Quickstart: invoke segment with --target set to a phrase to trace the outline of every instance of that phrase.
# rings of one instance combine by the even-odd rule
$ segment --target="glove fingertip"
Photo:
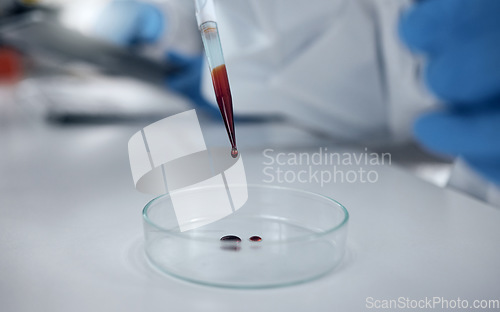
[[[404,14],[401,18],[398,25],[398,31],[399,37],[407,46],[411,50],[417,52],[428,52],[431,48],[430,42],[433,32],[430,31],[433,23],[430,22],[428,17],[420,5],[417,5]]]
[[[448,123],[446,116],[441,112],[434,112],[422,116],[415,122],[413,130],[414,135],[418,142],[428,149],[436,153],[441,154],[453,154],[453,151],[449,147],[450,143],[448,137],[445,135],[443,135],[443,129]]]
[[[411,12],[408,12],[402,16],[399,22],[398,27],[398,34],[400,39],[410,48],[414,48],[416,44],[414,43],[418,41],[418,37],[415,32],[412,21],[412,17]]]
[[[436,120],[435,114],[426,114],[417,119],[415,123],[413,128],[416,138],[421,140],[426,141],[430,138],[432,138],[432,133],[434,133],[435,123],[435,118]]]
[[[500,162],[494,162],[486,160],[480,160],[465,158],[465,160],[469,166],[483,177],[499,186],[500,186]]]

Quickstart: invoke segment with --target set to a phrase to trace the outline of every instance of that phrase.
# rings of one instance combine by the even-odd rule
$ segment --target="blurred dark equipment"
[[[19,5],[7,11],[9,15],[0,17],[0,42],[15,47],[27,55],[45,54],[57,58],[61,63],[70,62],[81,62],[96,66],[103,74],[131,77],[158,86],[164,87],[166,76],[180,69],[174,66],[153,61],[140,56],[133,52],[117,47],[98,39],[83,34],[77,31],[66,28],[58,22],[57,11],[39,6],[27,7]]]

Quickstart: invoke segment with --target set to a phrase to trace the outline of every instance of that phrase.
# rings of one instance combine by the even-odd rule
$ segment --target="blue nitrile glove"
[[[96,34],[100,37],[122,47],[131,47],[139,45],[154,43],[166,34],[167,21],[159,9],[153,5],[135,0],[115,0],[108,5],[99,18],[95,30]],[[202,109],[206,112],[219,116],[220,114],[218,110],[215,106],[209,104],[201,95],[201,77],[204,55],[200,53],[199,55],[189,56],[170,51],[166,53],[166,60],[170,67],[177,69],[166,77],[166,85],[172,90],[190,99],[197,107]]]
[[[403,16],[400,25],[400,33],[403,40],[413,51],[423,53],[427,59],[425,78],[428,87],[445,103],[441,110],[424,115],[416,122],[415,131],[416,138],[427,147],[438,153],[463,157],[475,169],[485,177],[500,185],[500,0],[425,0],[418,3]]]
[[[187,97],[199,108],[200,108],[207,113],[216,116],[220,116],[220,113],[217,107],[207,102],[201,93],[202,67],[206,66],[203,62],[206,56],[202,53],[194,56],[188,56],[174,52],[169,52],[167,55],[167,59],[170,64],[177,68],[177,71],[167,76],[166,82],[168,87],[172,90]]]
[[[153,43],[159,39],[165,31],[166,25],[166,20],[158,8],[150,4],[132,0],[117,0],[112,2],[106,7],[97,20],[94,30],[96,35],[119,46],[128,47],[140,44],[144,44]]]

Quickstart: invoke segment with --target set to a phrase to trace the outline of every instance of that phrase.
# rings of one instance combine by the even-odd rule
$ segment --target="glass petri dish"
[[[259,288],[285,286],[309,281],[322,276],[333,270],[341,261],[344,255],[349,215],[346,209],[339,203],[328,197],[305,191],[273,186],[248,185],[248,200],[239,210],[220,220],[192,230],[180,232],[170,195],[166,194],[150,201],[143,210],[143,219],[145,235],[145,252],[151,264],[165,273],[187,281],[214,286],[236,288]],[[176,193],[176,197],[181,196],[195,196],[197,192],[213,192],[213,187],[205,187]],[[224,236],[238,236],[242,242],[220,241]],[[203,215],[188,221],[194,223],[203,222]]]

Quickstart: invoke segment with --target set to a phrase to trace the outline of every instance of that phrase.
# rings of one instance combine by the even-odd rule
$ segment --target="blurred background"
[[[2,122],[8,122],[7,111],[27,114],[36,119],[43,119],[57,122],[137,120],[143,118],[152,118],[157,119],[185,108],[187,103],[180,97],[174,95],[161,85],[164,78],[162,64],[139,56],[133,51],[120,48],[97,38],[95,28],[99,17],[108,1],[104,0],[80,1],[27,1],[1,0],[0,21],[0,73],[2,84]]]
[[[66,1],[62,0],[0,0],[0,147],[4,152],[3,162],[8,167],[15,164],[26,151],[26,143],[45,132],[44,140],[48,141],[62,133],[68,133],[68,129],[80,129],[78,135],[73,134],[72,140],[84,140],[89,148],[93,141],[104,144],[106,128],[119,136],[108,136],[106,140],[117,140],[125,146],[124,141],[131,131],[167,116],[196,107],[202,120],[217,127],[222,127],[222,122],[216,110],[183,88],[168,88],[168,77],[187,70],[182,62],[170,62],[150,51],[140,42],[132,42],[130,38],[119,38],[105,31],[124,24],[109,17],[128,18],[123,12],[109,13],[109,0]],[[340,140],[335,137],[277,118],[266,116],[247,116],[236,121],[239,139],[243,146],[274,146],[279,142],[291,145],[289,134],[298,131],[305,132],[303,142],[297,139],[294,144],[330,144]],[[437,158],[428,154],[411,142],[373,147],[375,151],[392,153],[394,162],[437,185],[445,186],[450,175],[451,165],[449,160]],[[203,57],[200,37],[177,38],[181,50],[189,50],[188,54]],[[189,5],[185,12],[177,13],[189,16],[184,23],[196,29],[193,10]],[[225,144],[226,137],[222,135],[214,141],[218,144]],[[108,25],[101,28],[105,9]],[[162,47],[162,51],[169,50],[167,41]],[[277,124],[284,129],[276,131]],[[234,111],[238,112],[238,102]]]

